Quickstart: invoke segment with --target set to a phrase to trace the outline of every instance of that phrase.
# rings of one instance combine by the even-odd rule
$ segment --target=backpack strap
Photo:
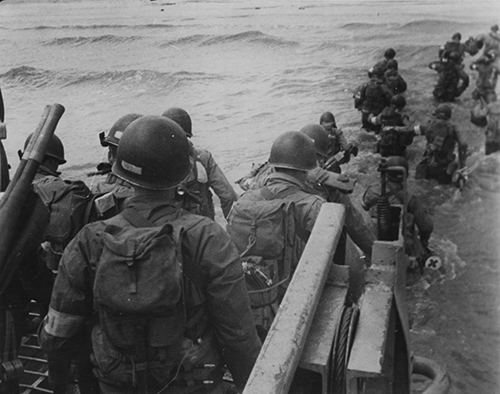
[[[261,195],[265,200],[284,199],[293,194],[296,191],[291,188],[288,189],[275,194],[275,193],[272,192],[268,186],[263,186],[260,190]]]
[[[185,228],[188,228],[197,223],[203,219],[197,216],[195,220],[185,220],[186,218],[180,221],[179,225],[173,226],[174,230],[173,236],[178,248],[177,252],[181,259],[183,275],[197,287],[201,292],[203,289],[203,280],[200,270],[189,261],[185,261],[182,257],[182,240]],[[126,208],[120,214],[131,224],[136,227],[153,227],[158,226],[142,215],[134,208]],[[186,319],[186,329],[190,330],[202,319],[203,311],[202,309],[188,320],[187,317],[187,306],[185,303],[186,298],[183,294],[183,306]]]

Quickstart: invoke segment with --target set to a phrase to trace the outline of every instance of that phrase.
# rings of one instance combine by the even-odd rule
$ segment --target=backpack
[[[158,226],[143,217],[134,208],[128,208],[118,215],[104,222],[106,225],[100,235],[103,246],[101,255],[97,261],[93,291],[94,297],[94,307],[97,313],[99,323],[92,333],[93,353],[101,375],[108,379],[125,384],[135,384],[137,372],[148,371],[163,380],[167,379],[180,362],[181,347],[186,323],[186,312],[184,302],[181,242],[182,226],[173,227],[170,223]],[[151,359],[151,354],[158,355],[158,359]]]
[[[383,84],[379,82],[371,80],[367,85],[365,91],[365,98],[363,104],[364,109],[376,115],[382,111],[385,106],[389,104],[388,100],[384,92]]]
[[[395,155],[401,155],[400,150],[405,147],[400,146],[398,133],[392,126],[388,126],[383,128],[379,134],[380,138],[377,144],[378,153],[379,153],[384,157]]]
[[[453,160],[453,152],[455,145],[455,140],[453,136],[454,128],[452,124],[442,120],[437,120],[431,124],[430,128],[432,132],[432,140],[429,145],[428,150],[431,156],[431,164],[438,165],[446,164]]]
[[[265,186],[260,189],[247,192],[233,206],[228,217],[227,231],[238,249],[242,258],[248,292],[259,335],[268,330],[270,326],[290,278],[293,266],[297,263],[297,236],[295,226],[295,206],[293,202],[286,200],[286,194],[282,193],[278,198]]]
[[[211,191],[210,191],[208,175],[207,171],[200,159],[199,154],[195,152],[192,158],[194,164],[191,173],[186,181],[177,188],[177,198],[181,200],[183,208],[192,213],[210,218],[214,221],[215,214]]]
[[[50,245],[51,255],[55,256],[45,263],[52,269],[57,269],[59,260],[64,249],[82,227],[88,222],[87,217],[87,208],[92,198],[89,188],[81,181],[69,181],[53,176],[46,176],[33,182],[33,189],[50,212],[49,222],[45,230],[44,240]]]

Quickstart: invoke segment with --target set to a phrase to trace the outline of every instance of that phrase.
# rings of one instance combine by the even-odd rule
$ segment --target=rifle
[[[333,156],[328,159],[322,167],[328,171],[339,172],[340,168],[340,165],[344,164],[350,161],[350,156],[352,155],[356,157],[359,150],[357,146],[350,144],[350,146],[344,151],[343,156],[339,159],[336,158],[336,156]]]

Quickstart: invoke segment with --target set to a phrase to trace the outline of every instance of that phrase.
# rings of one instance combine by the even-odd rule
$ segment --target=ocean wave
[[[447,32],[456,29],[472,26],[475,24],[471,23],[465,23],[456,21],[442,20],[436,20],[425,19],[413,21],[402,25],[397,30],[402,30],[408,32],[413,32],[415,31],[429,33],[443,32]]]
[[[16,86],[21,85],[33,87],[55,86],[64,87],[89,84],[92,85],[103,85],[140,86],[163,89],[166,87],[176,86],[183,83],[193,81],[219,80],[223,78],[221,75],[198,72],[189,72],[185,71],[171,72],[162,72],[150,70],[101,71],[84,71],[70,70],[58,71],[41,69],[28,66],[20,66],[9,70],[0,76],[4,85]]]
[[[281,46],[287,47],[294,46],[298,45],[299,42],[282,39],[282,38],[265,34],[259,31],[246,31],[240,33],[219,35],[209,38],[203,41],[201,45],[213,45],[242,42],[247,43],[256,43],[274,47]]]
[[[11,30],[79,30],[87,30],[110,29],[130,29],[134,30],[147,29],[166,29],[178,27],[176,25],[159,23],[157,24],[151,23],[153,24],[140,24],[136,25],[120,24],[103,24],[81,25],[62,25],[58,26],[54,25],[41,25],[30,27],[14,28]],[[8,29],[10,28],[0,26],[0,29]]]
[[[359,30],[376,28],[381,26],[380,24],[370,23],[348,23],[341,26],[340,27],[340,28],[348,30]]]
[[[193,35],[182,37],[164,42],[159,46],[163,48],[166,47],[180,45],[198,44],[204,40],[209,36],[201,34],[196,34],[194,35]]]
[[[51,46],[66,45],[80,46],[82,45],[100,43],[110,43],[114,44],[121,43],[127,43],[139,40],[144,37],[138,36],[120,36],[108,34],[107,35],[93,36],[62,37],[56,38],[42,42],[45,45]]]

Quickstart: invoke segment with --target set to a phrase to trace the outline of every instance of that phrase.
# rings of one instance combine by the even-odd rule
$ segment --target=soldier
[[[39,311],[43,315],[47,312],[53,283],[53,275],[50,269],[57,269],[57,265],[60,251],[47,242],[44,236],[49,220],[50,212],[42,199],[36,194],[38,181],[42,184],[59,184],[59,176],[58,167],[66,162],[64,155],[64,148],[62,142],[57,136],[53,135],[49,142],[45,155],[34,177],[33,184],[33,196],[30,200],[33,211],[32,216],[36,216],[40,222],[39,230],[33,236],[33,240],[25,245],[23,249],[24,254],[19,270],[10,284],[6,292],[10,304],[14,306],[13,314],[16,321],[16,332],[19,341],[23,333],[33,331],[33,323],[28,317],[28,307],[31,300],[36,300]],[[28,145],[32,135],[29,135],[24,144],[25,149]],[[17,152],[22,157],[22,151]]]
[[[369,69],[368,74],[369,78],[371,78],[374,70],[377,68],[381,68],[384,72],[387,70],[388,62],[392,60],[396,61],[395,59],[396,51],[392,48],[388,48],[384,53],[384,59],[378,62],[372,67]]]
[[[355,96],[355,105],[362,113],[362,127],[367,131],[379,132],[380,127],[372,124],[368,120],[370,115],[379,115],[385,107],[388,106],[393,95],[384,82],[384,76],[385,68],[381,67],[375,67],[372,72],[372,76],[369,82],[361,87]]]
[[[459,56],[455,59],[450,59],[456,64],[462,64],[466,51],[466,47],[461,41],[461,34],[457,32],[457,33],[453,34],[452,38],[439,48],[438,54],[441,61],[446,60],[450,60],[449,56],[452,52],[456,52]]]
[[[500,68],[496,61],[497,55],[495,51],[491,50],[483,55],[470,65],[470,69],[478,71],[478,77],[476,83],[476,89],[472,92],[472,97],[477,100],[481,100],[488,104],[491,100],[496,101],[496,88],[498,77],[500,73]]]
[[[413,141],[414,133],[412,129],[406,132],[397,129],[406,125],[408,118],[401,113],[406,104],[406,100],[402,95],[397,95],[392,97],[390,106],[385,108],[378,116],[370,116],[369,121],[374,124],[381,126],[381,130],[378,134],[380,138],[377,143],[377,152],[381,154],[383,157],[392,156],[405,156],[406,152],[406,147],[410,145]]]
[[[466,90],[469,84],[469,77],[463,70],[463,66],[461,62],[460,54],[455,51],[448,54],[446,59],[444,59],[438,62],[431,62],[428,67],[438,72],[438,80],[433,91],[434,98],[439,102],[452,102]]]
[[[446,104],[439,104],[433,114],[435,118],[424,126],[416,126],[415,131],[425,135],[427,140],[427,144],[423,159],[417,166],[415,177],[417,179],[421,178],[436,179],[441,183],[451,183],[454,178],[458,174],[457,170],[465,166],[465,162],[467,150],[467,146],[461,137],[456,127],[449,121],[452,113],[450,106]],[[458,161],[454,151],[458,144]]]
[[[119,141],[126,127],[133,121],[142,116],[141,114],[131,113],[119,118],[112,126],[106,134],[104,131],[99,133],[99,139],[102,147],[108,148],[107,161],[106,163],[100,163],[97,167],[97,172],[90,175],[94,176],[103,175],[106,177],[103,181],[95,183],[93,178],[91,189],[94,194],[100,194],[109,192],[117,188],[117,186],[123,186],[128,189],[130,186],[124,183],[111,172],[111,168],[115,161]]]
[[[320,118],[320,125],[327,131],[329,140],[327,156],[328,156],[327,162],[324,168],[330,171],[341,173],[340,165],[349,162],[351,155],[357,156],[358,150],[356,145],[347,141],[341,129],[337,127],[334,115],[330,112],[324,112]],[[343,150],[344,154],[341,159],[337,160],[334,156]]]
[[[215,161],[211,153],[207,150],[194,147],[191,142],[191,157],[194,164],[190,175],[183,184],[180,185],[178,192],[183,203],[183,207],[189,211],[198,214],[214,219],[215,215],[214,206],[210,189],[213,189],[220,199],[222,211],[226,219],[232,205],[236,201],[238,197],[233,188]],[[165,111],[162,115],[173,120],[181,126],[189,139],[193,136],[191,119],[188,113],[183,109],[174,107]]]
[[[115,161],[119,142],[123,132],[130,123],[142,116],[141,114],[131,113],[121,117],[115,122],[107,133],[101,132],[99,135],[101,146],[108,148],[107,163],[100,163],[97,167],[97,172],[88,175],[93,177],[91,184],[91,190],[94,195],[93,199],[93,203],[89,212],[89,221],[101,220],[115,215],[122,210],[125,199],[132,196],[133,192],[132,186],[125,181],[117,177],[111,172],[111,168]],[[97,176],[104,176],[105,178],[95,183]]]
[[[134,194],[120,214],[110,219],[86,225],[65,250],[53,291],[49,311],[40,333],[40,341],[49,359],[68,359],[79,345],[83,328],[89,324],[92,329],[92,357],[102,393],[154,393],[166,391],[178,393],[222,393],[222,365],[226,363],[238,388],[242,389],[257,357],[260,347],[250,309],[239,254],[230,239],[219,225],[210,220],[179,209],[175,200],[175,189],[190,173],[190,146],[185,134],[178,124],[164,117],[143,116],[130,124],[123,133],[112,170],[115,175],[134,186]]]
[[[387,69],[384,74],[385,83],[394,95],[403,93],[407,90],[407,86],[406,82],[398,72],[398,62],[394,59],[392,59],[387,62]]]
[[[498,24],[493,25],[488,33],[481,34],[475,39],[483,43],[483,55],[491,51],[495,52],[498,58],[500,55],[500,39],[499,28]]]

